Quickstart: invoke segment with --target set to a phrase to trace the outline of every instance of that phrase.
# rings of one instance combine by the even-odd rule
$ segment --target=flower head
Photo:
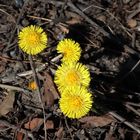
[[[70,63],[68,64],[64,63],[60,66],[59,66],[57,70],[55,75],[55,79],[54,81],[58,87],[58,89],[61,93],[66,88],[78,86],[83,86],[88,87],[90,82],[90,74],[86,66],[81,64],[82,63]]]
[[[63,55],[62,62],[66,62],[64,63],[71,62],[77,62],[79,60],[81,53],[81,49],[79,43],[76,42],[71,39],[65,39],[61,41],[60,41],[58,45],[57,44],[57,49],[58,53],[62,53]]]
[[[18,36],[19,40],[19,46],[22,50],[28,54],[36,55],[37,54],[44,50],[47,46],[46,45],[48,38],[47,40],[47,36],[45,32],[42,31],[44,30],[40,27],[31,25],[31,26],[26,27],[21,30]]]
[[[37,89],[37,85],[35,81],[31,81],[30,83],[29,81],[28,88],[31,90],[36,90]]]
[[[70,118],[79,118],[84,116],[88,113],[92,106],[92,101],[93,103],[91,95],[87,90],[86,88],[78,86],[79,87],[73,88],[75,87],[64,90],[64,92],[61,97],[59,102],[60,108],[64,115],[65,115]]]

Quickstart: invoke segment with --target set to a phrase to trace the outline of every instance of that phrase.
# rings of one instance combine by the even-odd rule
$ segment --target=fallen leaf
[[[49,129],[54,129],[54,124],[52,120],[47,120],[46,123],[46,127],[47,131]]]
[[[69,29],[67,27],[63,26],[60,24],[59,26],[61,31],[66,34],[70,33],[69,32]]]
[[[106,20],[106,16],[102,15],[101,15],[97,17],[97,19],[103,22],[107,21]]]
[[[82,23],[81,22],[79,19],[73,18],[67,21],[66,22],[66,23],[71,25],[76,24]]]
[[[39,126],[42,121],[43,123],[43,119],[41,118],[33,118],[32,120],[24,124],[24,127],[27,129],[33,130],[34,128],[38,127],[38,124]]]
[[[118,139],[114,136],[113,135],[113,134],[106,133],[105,138],[105,140],[116,140]]]
[[[4,46],[1,42],[0,44],[0,51],[2,51],[4,47]]]
[[[17,132],[16,140],[23,140],[24,134],[21,132]]]
[[[5,115],[12,110],[14,101],[15,101],[15,92],[14,91],[10,91],[6,97],[5,97],[3,101],[0,105],[0,114],[1,116]]]
[[[55,88],[52,78],[49,74],[50,73],[45,72],[44,87],[44,94],[43,101],[46,103],[47,107],[51,107],[54,103],[55,98],[56,99],[59,99],[59,96],[57,90]]]
[[[66,23],[71,24],[69,25],[77,24],[82,22],[82,20],[81,16],[80,16],[74,12],[68,12],[66,13],[70,20],[66,21]]]
[[[55,132],[55,134],[57,138],[55,139],[59,140],[62,140],[63,134],[63,132],[64,128],[62,127],[61,126],[57,132]]]
[[[0,64],[0,73],[4,72],[5,71],[6,63],[3,61],[1,61]],[[0,59],[1,59],[1,58],[0,57]]]
[[[59,95],[56,89],[52,78],[49,73],[46,72],[45,74],[46,78],[46,84],[49,88],[49,89],[52,93],[54,97],[54,99],[59,99]]]
[[[107,125],[113,122],[114,120],[115,122],[115,119],[107,114],[106,115],[100,116],[92,116],[84,117],[78,120],[82,123],[84,123],[83,127],[102,127]]]

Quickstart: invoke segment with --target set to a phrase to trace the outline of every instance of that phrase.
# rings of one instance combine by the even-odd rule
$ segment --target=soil
[[[0,107],[1,107],[6,106],[6,114],[0,111],[0,139],[5,140],[10,140],[15,139],[19,140],[26,139],[31,139],[44,140],[44,134],[43,123],[37,123],[39,118],[43,119],[43,115],[36,91],[32,91],[28,89],[28,83],[33,81],[33,75],[27,72],[31,70],[30,63],[28,56],[21,51],[18,46],[18,34],[21,29],[29,25],[37,25],[42,27],[47,34],[49,39],[47,49],[39,55],[33,57],[36,69],[38,68],[43,64],[48,63],[48,66],[38,72],[38,77],[41,84],[40,90],[44,90],[44,85],[47,80],[44,80],[44,74],[49,74],[48,78],[51,82],[47,85],[52,88],[45,87],[46,90],[52,94],[48,96],[43,92],[46,117],[49,122],[46,122],[47,132],[47,139],[54,140],[64,139],[85,140],[140,140],[140,54],[140,4],[139,0],[111,0],[63,0],[59,1],[53,0],[49,1],[41,0],[8,0],[6,1],[0,0]],[[60,63],[60,59],[53,63],[50,61],[57,56],[56,47],[59,41],[65,38],[70,38],[76,41],[81,45],[82,51],[80,62],[84,64],[89,68],[91,76],[90,90],[94,98],[94,103],[92,109],[87,116],[96,116],[104,118],[105,114],[112,116],[115,120],[108,124],[101,125],[99,124],[95,127],[91,125],[90,126],[85,125],[78,119],[68,119],[62,114],[59,108],[57,94],[59,94],[56,87],[53,82],[54,75],[52,70],[55,70]],[[10,109],[5,104],[9,104],[9,97],[7,103],[5,100],[10,92],[14,90],[15,92],[15,99]],[[34,128],[25,127],[26,123],[34,119],[37,118],[35,121]],[[90,124],[91,124],[90,119],[85,120]],[[115,116],[116,113],[118,117]]]

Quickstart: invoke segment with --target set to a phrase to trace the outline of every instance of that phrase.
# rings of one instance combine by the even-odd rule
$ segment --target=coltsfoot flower
[[[28,88],[31,90],[36,90],[37,89],[37,85],[35,81],[31,81],[30,83],[29,81]]]
[[[79,59],[81,55],[81,51],[80,44],[76,42],[71,39],[65,39],[61,41],[60,41],[57,46],[57,50],[59,54],[60,53],[63,55],[62,62],[68,63],[67,62],[69,63],[70,62],[77,62]]]
[[[80,118],[86,115],[90,110],[92,106],[92,102],[93,102],[91,93],[89,93],[87,89],[83,87],[78,86],[77,88],[67,88],[62,95],[60,99],[59,104],[60,108],[64,115],[65,115],[70,118]]]
[[[60,65],[56,71],[54,81],[58,87],[58,89],[60,92],[61,94],[65,88],[80,86],[88,87],[91,79],[90,78],[90,74],[87,67],[86,66],[81,64],[82,63],[68,63],[70,64],[63,63],[61,66]]]
[[[19,40],[18,42],[19,46],[22,50],[28,54],[35,55],[39,53],[44,50],[47,46],[47,36],[45,32],[43,32],[43,29],[41,27],[32,25],[30,26],[28,26],[22,29],[19,34],[18,36]]]

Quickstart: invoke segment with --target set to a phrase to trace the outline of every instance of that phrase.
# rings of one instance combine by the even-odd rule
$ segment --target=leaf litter
[[[48,34],[49,38],[49,47],[38,56],[34,56],[35,67],[40,67],[42,63],[48,63],[45,68],[37,73],[38,75],[43,73],[45,73],[41,76],[45,78],[39,78],[40,82],[40,89],[43,94],[42,98],[45,105],[47,134],[48,139],[72,139],[74,136],[74,139],[111,139],[120,139],[124,140],[127,139],[136,140],[140,139],[138,132],[140,127],[139,118],[139,94],[140,90],[139,88],[140,80],[139,75],[140,71],[139,66],[139,48],[140,44],[139,25],[139,12],[138,1],[95,1],[86,0],[66,1],[39,1],[41,0],[27,2],[27,5],[17,3],[21,2],[12,0],[10,1],[0,1],[0,9],[6,12],[0,12],[1,19],[0,24],[0,82],[15,87],[19,87],[24,89],[28,89],[27,85],[32,79],[32,75],[27,73],[30,69],[29,62],[27,56],[17,49],[17,35],[15,31],[19,31],[23,27],[27,26],[31,24],[41,25]],[[82,50],[82,56],[81,61],[88,66],[93,77],[90,88],[93,92],[94,99],[97,106],[96,112],[92,110],[89,115],[77,120],[71,120],[66,118],[67,122],[66,123],[65,118],[61,112],[58,104],[59,94],[53,82],[53,74],[48,70],[53,69],[55,71],[58,64],[60,64],[60,59],[53,63],[49,61],[57,56],[56,51],[56,44],[64,37],[71,38],[80,43]],[[32,135],[36,139],[44,139],[44,131],[42,126],[43,122],[42,110],[38,103],[38,97],[35,90],[29,95],[23,91],[15,91],[19,93],[17,94],[13,91],[0,87],[0,100],[2,100],[0,104],[0,118],[6,128],[4,127],[0,127],[0,136],[4,139],[13,139],[14,137],[15,130],[22,130],[23,132],[17,132],[17,140],[32,139]],[[119,114],[117,120],[105,113],[112,110]],[[123,118],[131,123],[126,126],[121,119]],[[126,101],[131,103],[129,109],[124,105]],[[23,71],[25,76],[16,76]],[[96,73],[97,68],[101,72],[97,74]],[[108,38],[108,33],[112,37],[114,38]],[[15,24],[15,22],[19,15],[19,19]],[[13,20],[8,20],[10,16]],[[5,97],[4,92],[8,93]],[[2,57],[6,55],[6,59]],[[8,120],[6,124],[4,120]],[[31,132],[35,130],[38,132]]]

